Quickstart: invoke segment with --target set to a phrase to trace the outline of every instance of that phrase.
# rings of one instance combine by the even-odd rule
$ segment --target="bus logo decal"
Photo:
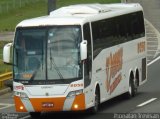
[[[146,44],[144,40],[143,42],[139,42],[137,46],[137,51],[138,53],[142,53],[145,52],[145,48],[146,50],[145,45]]]
[[[122,73],[121,73],[123,61],[123,48],[120,48],[117,52],[113,53],[110,53],[110,56],[106,58],[106,76],[107,76],[106,80],[105,84],[106,82],[106,89],[108,93],[109,91],[110,95],[116,88],[122,79]]]

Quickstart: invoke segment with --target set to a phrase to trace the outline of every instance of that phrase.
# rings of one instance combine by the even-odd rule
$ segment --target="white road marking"
[[[146,65],[149,66],[160,59],[160,56],[158,57]]]
[[[150,103],[156,100],[158,98],[153,98],[145,102],[138,105],[137,107],[141,107]]]
[[[8,108],[14,106],[14,104],[1,103],[0,102],[0,106],[4,106],[0,108],[0,110]]]

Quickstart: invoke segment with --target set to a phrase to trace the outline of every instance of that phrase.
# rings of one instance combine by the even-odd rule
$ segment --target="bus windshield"
[[[82,68],[80,58],[80,51],[81,33],[80,26],[55,26],[51,27],[47,27],[25,28],[17,28],[14,45],[14,78],[16,80],[50,80],[71,79],[77,79],[82,77]]]

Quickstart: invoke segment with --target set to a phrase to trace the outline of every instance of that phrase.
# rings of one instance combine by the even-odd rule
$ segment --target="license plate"
[[[49,108],[54,107],[54,104],[51,102],[43,102],[42,105],[43,108]]]

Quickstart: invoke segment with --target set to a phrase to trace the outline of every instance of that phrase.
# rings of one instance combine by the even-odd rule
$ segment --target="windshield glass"
[[[80,60],[79,49],[80,37],[79,28],[76,28],[64,27],[62,28],[54,28],[49,30],[48,45],[48,52],[47,57],[48,61],[48,79],[63,79],[74,78],[78,78],[80,75],[80,68],[79,64]]]
[[[46,71],[45,59],[46,55],[45,50],[45,41],[46,33],[45,29],[18,29],[16,33],[15,39],[14,56],[14,78],[17,79],[27,80],[33,78],[40,80],[45,79],[46,77],[45,71]],[[36,73],[36,77],[34,76]]]
[[[81,78],[82,76],[82,67],[80,61],[80,47],[79,45],[81,41],[81,33],[80,26],[54,26],[56,27],[30,28],[18,28],[16,32],[14,47],[14,79],[19,80],[49,80],[70,79],[74,79]]]

